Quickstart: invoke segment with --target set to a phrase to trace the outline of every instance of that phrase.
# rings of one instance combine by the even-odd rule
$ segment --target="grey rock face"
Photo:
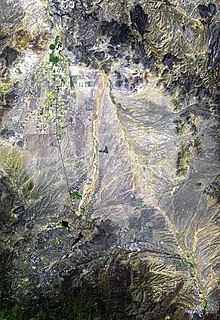
[[[108,0],[86,1],[23,0],[15,1],[4,0],[0,5],[2,13],[0,35],[0,73],[0,127],[0,270],[1,274],[0,319],[145,319],[150,320],[219,319],[219,244],[220,228],[219,205],[220,198],[219,161],[219,4],[195,1],[112,1]]]

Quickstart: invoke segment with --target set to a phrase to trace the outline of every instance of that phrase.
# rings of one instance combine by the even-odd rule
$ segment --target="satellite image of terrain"
[[[0,0],[0,320],[220,320],[220,1],[194,0]]]

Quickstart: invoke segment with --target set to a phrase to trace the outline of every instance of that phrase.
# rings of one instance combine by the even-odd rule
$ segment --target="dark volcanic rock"
[[[143,36],[146,31],[146,28],[148,24],[148,15],[146,14],[141,6],[142,5],[136,4],[134,8],[131,9],[130,14],[131,21],[134,28]]]
[[[6,66],[10,68],[15,62],[15,61],[19,55],[19,52],[16,50],[7,46],[2,52],[0,55],[0,59],[5,59],[6,65]]]

